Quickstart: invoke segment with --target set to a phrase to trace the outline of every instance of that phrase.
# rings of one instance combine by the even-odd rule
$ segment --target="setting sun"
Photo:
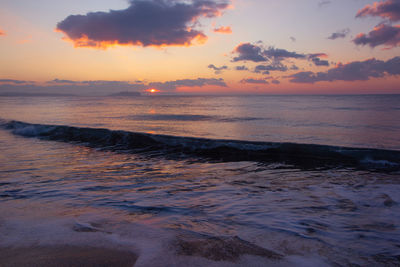
[[[0,266],[170,266],[174,267],[195,266],[400,266],[400,0],[88,0],[0,0]]]
[[[160,92],[161,91],[153,88],[150,89],[147,89],[146,92],[148,92],[152,94]]]

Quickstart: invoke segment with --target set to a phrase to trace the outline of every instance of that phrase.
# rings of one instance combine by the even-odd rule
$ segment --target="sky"
[[[159,94],[377,94],[400,93],[400,0],[371,1],[367,0],[160,0],[35,0],[0,0],[0,93],[39,93],[104,95],[126,91],[146,92],[152,89]]]

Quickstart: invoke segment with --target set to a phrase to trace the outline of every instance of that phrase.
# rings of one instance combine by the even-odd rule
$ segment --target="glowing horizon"
[[[57,4],[49,0],[43,0],[36,6],[25,0],[17,2],[6,0],[0,9],[0,47],[3,52],[0,68],[0,92],[52,92],[81,90],[89,94],[131,90],[143,92],[154,87],[160,93],[284,94],[327,94],[400,93],[400,24],[400,16],[394,7],[398,0],[372,1],[366,0],[348,3],[312,1],[306,3],[251,0],[217,0],[196,4],[190,1],[150,1],[135,0],[130,2],[105,0],[88,2],[83,5],[77,0]],[[144,18],[137,17],[144,10],[149,13]],[[43,10],[53,10],[47,18]],[[340,12],[342,19],[338,22],[336,18]],[[70,81],[64,84],[53,80]],[[111,84],[115,87],[107,89]]]

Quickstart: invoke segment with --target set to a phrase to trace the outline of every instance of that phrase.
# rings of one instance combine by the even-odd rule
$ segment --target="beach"
[[[400,141],[395,133],[398,129],[398,110],[392,97],[382,97],[373,110],[387,119],[379,120],[370,116],[370,109],[360,107],[372,97],[326,97],[326,103],[306,108],[303,103],[322,97],[266,97],[260,102],[259,97],[186,97],[180,99],[164,97],[144,97],[132,99],[66,97],[51,101],[52,111],[48,107],[49,99],[0,98],[2,119],[0,129],[1,160],[0,165],[0,266],[284,266],[348,266],[352,265],[397,266],[399,261],[399,184]],[[289,109],[298,111],[303,118],[305,113],[318,115],[298,127],[285,115]],[[359,120],[337,119],[332,124],[330,117],[340,118],[344,111]],[[233,104],[243,107],[248,113],[238,113],[229,107]],[[187,103],[193,108],[181,113],[178,107]],[[374,138],[380,142],[369,142],[367,138]],[[110,106],[120,107],[111,111]]]

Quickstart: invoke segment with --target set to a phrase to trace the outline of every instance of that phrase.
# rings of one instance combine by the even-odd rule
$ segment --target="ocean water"
[[[131,249],[139,256],[135,266],[305,266],[399,266],[400,259],[400,95],[360,96],[148,96],[132,98],[92,97],[0,97],[0,246],[13,247],[47,245],[80,245]]]

